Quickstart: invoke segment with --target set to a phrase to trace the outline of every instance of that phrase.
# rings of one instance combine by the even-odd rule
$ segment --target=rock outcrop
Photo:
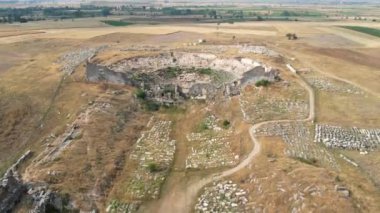
[[[29,213],[59,212],[62,212],[66,209],[73,209],[73,207],[68,205],[67,199],[64,199],[58,194],[49,189],[47,183],[40,183],[24,182],[19,174],[18,175],[17,169],[21,163],[28,159],[32,154],[30,150],[20,157],[18,161],[9,168],[5,174],[0,180],[0,212],[3,213],[13,212],[16,207],[21,200],[27,200],[30,205],[28,205]]]
[[[4,176],[0,180],[1,185],[0,186],[0,212],[11,212],[14,207],[20,200],[26,189],[26,188],[21,179],[17,171],[17,169],[21,163],[28,159],[31,155],[33,153],[29,150],[17,160],[17,162],[10,167],[6,172]]]

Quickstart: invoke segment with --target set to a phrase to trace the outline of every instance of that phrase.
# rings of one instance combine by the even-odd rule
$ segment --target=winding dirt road
[[[235,167],[220,173],[210,175],[201,179],[196,178],[187,182],[187,186],[183,187],[179,186],[174,187],[169,193],[167,193],[158,201],[160,204],[156,206],[141,210],[144,211],[151,212],[168,213],[191,212],[195,204],[196,198],[200,190],[206,185],[219,180],[223,178],[231,175],[235,173],[249,165],[256,156],[260,153],[261,149],[261,145],[258,139],[254,136],[255,130],[265,125],[273,123],[292,122],[298,121],[303,122],[314,122],[315,116],[315,97],[314,92],[312,88],[300,75],[294,74],[297,78],[297,82],[301,85],[308,91],[309,95],[309,114],[308,118],[300,120],[279,120],[267,121],[256,124],[252,126],[249,130],[250,136],[252,140],[254,147],[247,157]]]

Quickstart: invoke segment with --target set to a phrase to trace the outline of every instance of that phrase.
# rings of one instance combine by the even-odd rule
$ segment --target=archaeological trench
[[[339,169],[338,163],[328,149],[344,149],[357,150],[364,153],[375,149],[380,143],[380,130],[337,126],[314,122],[314,118],[307,119],[311,108],[307,91],[294,80],[283,79],[283,72],[293,75],[299,75],[282,68],[272,67],[254,58],[246,56],[232,57],[221,57],[223,51],[233,49],[243,55],[247,53],[275,60],[285,61],[280,54],[263,46],[221,46],[205,45],[204,49],[191,52],[174,49],[167,51],[157,51],[153,48],[142,47],[147,53],[122,59],[111,63],[101,60],[96,56],[113,47],[105,46],[81,49],[65,54],[56,62],[61,65],[62,74],[66,76],[73,75],[79,66],[85,66],[85,78],[89,84],[104,84],[124,86],[137,91],[133,98],[137,104],[146,103],[153,108],[163,106],[169,107],[180,106],[190,101],[199,101],[208,102],[238,98],[245,122],[252,124],[263,122],[261,126],[255,129],[253,134],[262,137],[272,136],[281,137],[287,145],[285,152],[288,157],[307,159],[318,159],[324,166],[334,169]],[[90,205],[77,205],[78,195],[68,193],[64,195],[49,183],[37,179],[39,172],[44,172],[57,179],[53,184],[58,185],[59,179],[66,171],[40,170],[46,165],[59,161],[68,148],[79,142],[86,134],[88,122],[100,113],[107,114],[115,111],[110,99],[99,97],[88,105],[67,128],[62,135],[49,136],[49,145],[40,153],[27,152],[13,165],[8,170],[1,180],[0,191],[0,212],[11,212],[21,204],[27,205],[31,212],[138,212],[146,200],[159,200],[161,188],[170,172],[174,159],[177,141],[171,138],[173,122],[152,116],[132,148],[126,161],[134,165],[135,169],[125,181],[125,191],[129,199],[108,201],[101,200]],[[205,124],[209,130],[217,132],[215,138],[209,138],[206,134],[192,133],[186,136],[189,142],[196,144],[186,158],[186,169],[200,169],[221,168],[225,170],[238,166],[244,159],[235,153],[231,152],[229,139],[233,133],[229,130],[225,130],[215,116],[208,115]],[[203,185],[203,188],[193,202],[192,211],[199,212],[255,212],[255,207],[249,204],[249,191],[240,187],[239,184],[226,177]],[[359,96],[362,91],[349,85],[326,83],[320,78],[313,78],[309,76],[300,77],[305,84],[317,90],[325,90],[334,93],[348,93]],[[280,86],[287,93],[296,95],[290,96],[265,95],[257,81]],[[350,197],[350,191],[343,186],[337,186],[333,191],[342,196]],[[107,190],[99,192],[95,188],[93,192],[79,192],[93,196],[105,196]],[[301,210],[301,204],[295,204],[294,213]],[[314,194],[323,193],[323,188],[313,190]],[[107,188],[111,183],[100,183],[100,187]],[[355,165],[351,160],[343,156],[342,158]],[[113,91],[112,95],[117,96],[119,91]],[[245,87],[253,87],[246,93]],[[119,51],[140,51],[131,49]],[[213,150],[206,154],[203,150]],[[253,176],[250,181],[256,183]],[[22,165],[28,160],[28,165]]]

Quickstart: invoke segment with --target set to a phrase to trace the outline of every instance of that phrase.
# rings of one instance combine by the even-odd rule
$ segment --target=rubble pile
[[[211,212],[215,213],[220,212],[247,212],[246,205],[248,202],[248,195],[247,191],[239,188],[239,186],[231,181],[223,181],[218,183],[214,182],[212,186],[205,187],[204,191],[198,199],[198,201],[195,207],[195,212]]]
[[[288,94],[294,94],[294,97],[280,97],[266,93],[262,93],[261,88],[253,88],[253,92],[243,92],[239,98],[242,112],[243,112],[245,120],[257,123],[263,121],[279,119],[286,119],[290,118],[295,119],[303,119],[307,117],[309,112],[309,105],[306,99],[303,98],[305,91],[297,89],[292,89]]]
[[[92,57],[100,50],[105,48],[105,46],[100,46],[102,47],[90,48],[85,48],[70,52],[67,53],[60,57],[61,58],[57,61],[62,65],[60,70],[70,75],[72,74],[79,65],[88,59]]]
[[[194,133],[187,135],[188,141],[192,143],[191,152],[186,160],[186,168],[190,168],[197,169],[202,168],[206,169],[211,168],[215,168],[225,166],[231,166],[236,165],[239,161],[239,155],[235,155],[231,150],[231,144],[228,140],[232,132],[227,132],[225,133],[219,133],[212,136],[206,134],[198,133]]]
[[[137,141],[134,149],[131,154],[132,163],[136,164],[137,168],[133,172],[130,179],[127,184],[128,186],[128,192],[133,197],[137,199],[150,198],[154,199],[158,198],[161,186],[165,179],[173,161],[175,150],[175,140],[170,139],[171,126],[172,122],[170,121],[153,121],[152,127],[149,131],[143,132],[141,137]]]
[[[239,160],[239,155],[235,155],[232,151],[230,139],[232,136],[232,130],[227,130],[217,126],[217,120],[215,116],[208,116],[204,124],[207,126],[207,130],[202,132],[189,134],[186,136],[188,141],[191,145],[191,151],[186,160],[186,168],[198,169],[201,168],[207,169],[208,168],[214,168],[226,166],[232,166],[237,164]]]
[[[334,126],[325,124],[317,124],[315,128],[315,142],[324,143],[327,147],[332,148],[352,149],[357,150],[369,150],[377,148],[380,144],[380,129],[366,129],[354,127],[350,128],[346,128],[338,126]]]
[[[336,186],[325,184],[327,183],[310,182],[307,178],[316,174],[303,174],[305,171],[291,171],[284,179],[284,171],[280,168],[272,168],[265,176],[252,172],[248,177],[241,179],[241,183],[249,187],[253,186],[250,192],[250,197],[254,197],[250,203],[250,208],[248,212],[270,212],[273,206],[273,201],[282,200],[282,204],[274,204],[277,205],[286,205],[290,207],[289,212],[312,212],[318,209],[321,205],[326,205],[326,200],[324,199],[328,196],[332,197],[332,203],[342,195],[340,194],[347,194],[346,187],[340,187],[338,191]]]
[[[306,75],[305,77],[308,82],[315,88],[322,91],[332,92],[335,93],[348,94],[363,95],[364,93],[363,91],[356,87],[352,85],[341,82],[335,82],[326,78],[317,77],[313,76]]]
[[[309,160],[317,160],[321,163],[335,169],[339,167],[333,155],[327,151],[327,150],[313,142],[312,141],[312,135],[311,130],[309,126],[302,122],[288,122],[286,123],[274,123],[266,125],[256,130],[255,134],[259,136],[278,136],[282,137],[287,146],[285,154],[291,157],[304,159]]]
[[[271,57],[280,57],[280,54],[270,49],[265,46],[261,46],[245,45],[240,45],[242,46],[238,46],[240,53],[252,53],[259,54]]]

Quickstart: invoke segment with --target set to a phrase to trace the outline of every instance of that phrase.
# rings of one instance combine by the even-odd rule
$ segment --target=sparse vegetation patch
[[[363,33],[378,37],[380,37],[380,29],[371,28],[367,27],[357,26],[342,26],[342,28],[344,28],[352,30]]]
[[[102,22],[109,25],[118,27],[125,26],[133,25],[133,23],[129,22],[114,20],[106,20],[102,21]]]
[[[255,86],[258,87],[266,87],[270,85],[270,82],[269,81],[264,79],[265,80],[260,80],[255,83]]]

